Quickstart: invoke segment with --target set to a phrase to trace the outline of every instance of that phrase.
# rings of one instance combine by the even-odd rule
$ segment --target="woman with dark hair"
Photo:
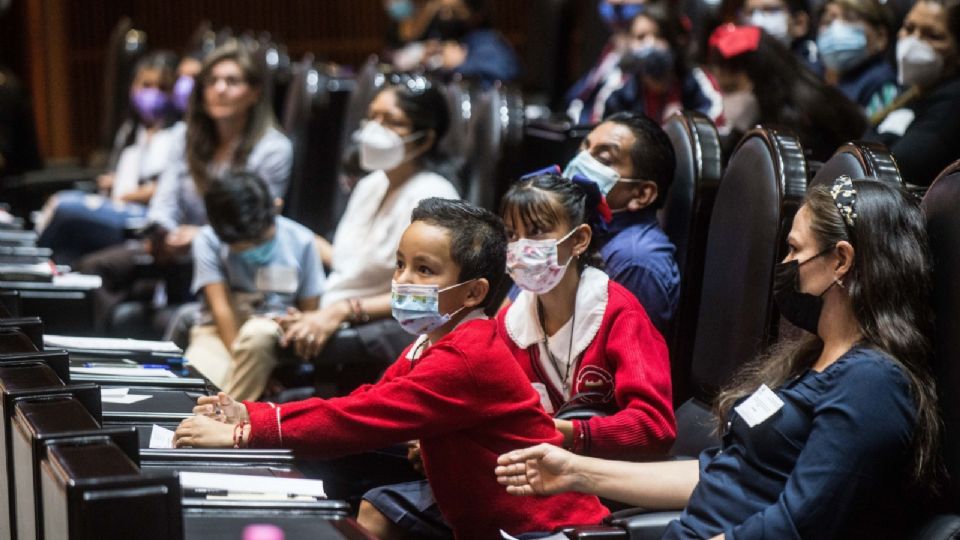
[[[722,8],[725,20],[735,20],[739,24],[759,27],[793,52],[800,62],[816,74],[822,75],[823,67],[820,61],[816,42],[811,38],[813,23],[810,5],[804,0],[724,0]]]
[[[920,185],[929,185],[941,170],[960,156],[957,143],[960,138],[960,30],[960,0],[920,0],[910,10],[899,32],[896,50],[898,81],[906,90],[885,110],[879,112],[873,119],[877,125],[869,136],[888,145],[906,181]]]
[[[860,109],[836,89],[827,85],[809,70],[802,67],[796,57],[779,42],[757,27],[728,25],[717,28],[710,39],[709,63],[724,95],[724,109],[730,143],[735,144],[742,133],[756,124],[784,127],[795,131],[809,157],[823,162],[841,145],[862,135],[868,125]]]
[[[78,263],[78,269],[84,273],[100,275],[105,282],[98,292],[98,321],[104,323],[113,306],[124,299],[137,276],[135,259],[149,251],[160,266],[189,255],[192,241],[200,227],[207,222],[202,195],[210,180],[229,171],[250,171],[263,178],[279,206],[286,191],[292,160],[292,144],[276,127],[270,106],[263,97],[263,67],[247,49],[239,43],[231,42],[211,51],[205,59],[192,91],[186,117],[186,137],[175,146],[173,159],[160,176],[147,215],[149,236],[146,241],[130,243],[90,254]],[[178,276],[188,278],[172,287],[186,296],[189,276]],[[163,272],[169,282],[174,272]]]
[[[129,93],[130,102],[129,117],[117,131],[106,173],[96,178],[100,194],[95,195],[79,191],[59,192],[46,203],[37,224],[39,245],[53,249],[56,261],[68,264],[78,257],[122,242],[125,238],[125,229],[144,219],[148,205],[155,191],[158,177],[175,157],[174,152],[183,136],[182,124],[176,123],[179,116],[173,104],[172,94],[177,57],[169,51],[155,51],[145,56],[136,63]]]
[[[940,432],[934,383],[928,369],[932,315],[930,311],[930,270],[924,221],[915,200],[905,190],[885,183],[839,177],[832,186],[813,186],[796,216],[788,238],[789,254],[776,268],[774,294],[782,316],[811,335],[780,347],[741,370],[715,401],[722,446],[702,452],[700,459],[659,463],[624,463],[580,457],[547,444],[502,455],[496,473],[509,492],[520,495],[582,490],[652,509],[686,507],[680,518],[670,524],[665,538],[879,538],[904,537],[912,495],[934,489],[939,479],[938,445]]]
[[[413,210],[421,200],[430,197],[460,199],[457,191],[448,179],[435,172],[444,170],[445,157],[439,145],[449,126],[448,107],[440,92],[422,77],[398,77],[377,94],[369,106],[366,120],[353,137],[359,148],[359,164],[369,174],[361,179],[352,192],[331,244],[322,238],[317,238],[321,259],[331,269],[318,311],[290,314],[280,321],[285,332],[280,342],[301,359],[334,364],[349,361],[356,365],[371,363],[378,373],[411,339],[391,318],[390,280],[395,266],[395,248]],[[337,347],[342,353],[326,356],[321,354],[329,340],[344,323],[357,324],[359,341]]]
[[[699,67],[690,67],[687,62],[686,53],[689,36],[682,26],[679,13],[671,2],[652,2],[644,5],[643,11],[632,20],[629,27],[629,44],[620,61],[620,68],[628,78],[621,88],[612,93],[606,101],[604,116],[626,111],[642,113],[660,123],[681,110],[695,110],[706,115],[715,122],[720,120],[723,109],[722,97],[716,82]]]

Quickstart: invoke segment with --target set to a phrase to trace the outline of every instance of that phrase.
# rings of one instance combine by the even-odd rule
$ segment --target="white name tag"
[[[292,294],[296,292],[298,288],[298,270],[296,267],[274,266],[266,266],[258,269],[255,280],[255,285],[258,291]]]
[[[735,408],[736,411],[751,428],[763,422],[774,414],[783,407],[784,403],[778,396],[765,385],[763,385],[749,397]]]
[[[535,382],[531,383],[533,387],[538,393],[540,397],[540,401],[542,406],[547,413],[552,415],[555,412],[547,389],[545,385],[546,384]]]

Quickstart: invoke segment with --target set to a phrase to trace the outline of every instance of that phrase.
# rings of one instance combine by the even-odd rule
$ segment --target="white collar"
[[[584,269],[576,295],[574,328],[572,330],[574,339],[570,358],[576,358],[588,347],[599,331],[608,301],[608,287],[609,277],[601,270],[589,266]],[[507,311],[505,318],[506,330],[511,339],[518,347],[525,349],[544,340],[543,330],[540,325],[536,295],[527,291],[522,291]]]
[[[405,356],[406,359],[412,361],[418,360],[426,349],[431,345],[427,334],[421,334],[409,350]],[[481,308],[476,308],[467,314],[451,331],[452,332],[461,325],[472,320],[483,319],[487,319],[487,317]]]

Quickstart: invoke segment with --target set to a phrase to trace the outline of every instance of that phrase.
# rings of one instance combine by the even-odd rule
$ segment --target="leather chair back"
[[[368,107],[376,94],[386,81],[385,77],[380,70],[380,61],[378,56],[372,54],[361,67],[357,73],[347,105],[343,123],[342,140],[342,145],[345,149],[350,143],[352,135],[360,126],[361,121],[366,117]]]
[[[663,127],[671,141],[676,155],[676,166],[673,181],[660,214],[661,226],[676,247],[675,257],[681,273],[681,290],[680,303],[673,322],[672,335],[667,337],[670,343],[671,361],[673,372],[675,404],[683,403],[688,396],[687,382],[700,304],[700,292],[703,279],[705,250],[710,220],[716,194],[722,178],[722,159],[719,135],[711,120],[699,112],[690,111],[670,117]]]
[[[957,278],[960,274],[960,194],[960,161],[956,161],[943,171],[930,186],[921,204],[926,220],[933,266],[933,287],[932,300],[936,324],[933,338],[934,354],[934,374],[939,386],[940,407],[944,426],[943,434],[944,456],[951,479],[949,494],[953,511],[960,509],[960,395],[956,390],[960,382],[960,282]]]
[[[114,143],[114,138],[121,124],[128,115],[129,107],[129,89],[134,75],[133,70],[135,63],[147,52],[147,36],[145,32],[133,28],[130,17],[122,17],[111,32],[107,47],[107,53],[104,70],[104,89],[102,106],[103,118],[100,128],[100,148],[109,153]]]
[[[570,0],[528,0],[517,5],[529,10],[527,36],[538,36],[526,42],[523,55],[524,73],[523,86],[527,92],[528,100],[532,97],[540,104],[546,105],[555,110],[563,106],[562,99],[568,83],[578,75],[569,72],[573,27],[577,2]]]
[[[716,195],[707,240],[700,307],[691,365],[692,395],[709,403],[717,391],[742,364],[749,361],[776,340],[779,317],[772,298],[773,273],[775,264],[784,257],[785,239],[806,190],[807,166],[799,141],[792,133],[758,126],[747,133],[732,154]]]
[[[520,151],[523,135],[524,114],[522,97],[517,89],[498,84],[475,99],[470,121],[467,148],[467,158],[462,175],[465,180],[464,198],[475,205],[495,211],[510,182],[520,174]]]
[[[880,143],[860,141],[854,141],[841,146],[818,170],[809,185],[830,184],[839,176],[846,175],[854,179],[869,178],[900,185],[904,184],[898,167],[888,148]]]

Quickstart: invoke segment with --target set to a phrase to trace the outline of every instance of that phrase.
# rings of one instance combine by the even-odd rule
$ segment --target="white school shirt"
[[[433,172],[425,171],[415,174],[385,199],[390,180],[383,171],[376,171],[362,178],[354,188],[334,236],[332,270],[327,279],[325,292],[321,300],[321,308],[349,298],[364,298],[390,292],[392,278],[396,264],[396,253],[401,236],[410,222],[411,213],[421,200],[432,197],[460,199],[458,192],[447,179]]]
[[[137,190],[142,182],[157,179],[172,160],[176,159],[175,150],[176,146],[179,142],[178,137],[183,137],[184,130],[182,122],[172,126],[157,130],[148,140],[147,129],[142,126],[137,126],[135,139],[132,144],[123,149],[118,160],[114,173],[114,181],[111,193],[111,199],[119,202],[123,196]]]

